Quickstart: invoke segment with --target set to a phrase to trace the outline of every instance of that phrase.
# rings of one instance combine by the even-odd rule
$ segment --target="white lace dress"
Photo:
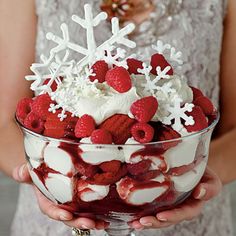
[[[150,44],[154,42],[158,38],[166,42],[174,45],[183,52],[185,64],[181,73],[185,75],[191,84],[202,89],[217,105],[219,93],[219,72],[220,50],[222,41],[223,21],[226,4],[226,0],[153,0],[156,5],[156,11],[147,22],[144,22],[140,28],[140,34],[136,38],[138,45],[138,53],[147,57],[151,54],[150,49]],[[38,16],[38,30],[36,50],[37,60],[42,53],[48,56],[48,50],[51,47],[49,41],[45,40],[45,33],[49,31],[60,34],[60,27],[61,22],[67,22],[70,28],[73,41],[85,43],[85,38],[84,31],[70,20],[72,14],[83,15],[83,5],[88,2],[94,5],[94,10],[98,12],[101,0],[72,0],[68,1],[62,0],[36,0],[36,8]],[[170,228],[163,230],[147,230],[137,233],[137,235],[162,236],[233,236],[232,227],[229,195],[227,190],[225,189],[220,196],[207,203],[204,210],[198,218],[190,222],[185,222]],[[50,220],[40,212],[31,186],[21,185],[18,207],[12,227],[12,235],[37,236],[71,236],[70,228],[66,227],[62,223]],[[97,31],[97,38],[99,42],[109,37],[110,31],[110,25],[107,23]],[[104,235],[104,232],[97,232],[92,235]]]

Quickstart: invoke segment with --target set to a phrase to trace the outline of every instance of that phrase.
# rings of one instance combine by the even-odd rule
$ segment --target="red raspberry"
[[[92,116],[85,114],[79,119],[75,127],[75,136],[78,138],[83,138],[91,136],[92,133],[95,129],[95,121]]]
[[[204,96],[202,92],[200,92],[202,91],[194,87],[189,87],[192,89],[193,95],[193,100],[197,99],[199,97]]]
[[[145,173],[133,176],[131,177],[138,181],[149,181],[155,178],[161,174],[161,171],[159,170],[150,170],[146,172]]]
[[[19,121],[23,123],[26,117],[31,111],[31,107],[33,100],[30,98],[25,98],[21,100],[20,100],[17,105],[16,112],[16,116]]]
[[[202,109],[198,106],[194,106],[192,112],[187,112],[185,113],[189,116],[192,116],[194,120],[195,124],[190,126],[190,125],[184,127],[186,128],[188,132],[194,132],[202,130],[208,127],[208,122],[204,113]]]
[[[108,172],[118,172],[121,166],[121,162],[117,160],[115,160],[111,161],[105,162],[99,165],[99,167],[103,170],[101,171]]]
[[[94,165],[90,165],[84,162],[80,161],[78,162],[76,162],[75,165],[76,170],[80,173],[79,174],[83,175],[89,178],[91,178],[97,173],[98,169],[98,167]]]
[[[105,81],[105,77],[107,72],[109,69],[108,65],[105,61],[101,60],[99,61],[98,61],[93,65],[91,69],[92,69],[94,74],[95,74],[95,76],[91,76],[89,77],[90,81],[98,80],[100,82],[98,83],[103,83]]]
[[[133,126],[131,130],[132,135],[136,141],[137,141],[141,143],[146,143],[151,142],[154,136],[154,131],[153,127],[148,124],[144,123],[138,123],[134,125]]]
[[[162,68],[160,69],[163,70],[168,66],[170,66],[171,68],[168,72],[167,74],[169,75],[173,75],[173,69],[170,64],[169,64],[165,58],[162,54],[157,54],[159,53],[152,55],[151,59],[151,63],[150,63],[152,67],[151,73],[155,75],[157,75],[156,69],[158,66]]]
[[[44,128],[44,123],[43,118],[42,120],[39,116],[32,112],[30,112],[27,116],[24,121],[24,126],[29,129],[37,133],[41,134],[43,132]]]
[[[138,175],[146,173],[150,168],[151,166],[151,161],[149,160],[144,160],[137,163],[133,164],[127,164],[127,169],[130,174],[135,176]]]
[[[164,141],[169,140],[181,138],[181,136],[178,132],[174,130],[170,127],[166,126],[163,126],[162,128],[158,130],[159,134],[158,140],[160,141]],[[168,149],[176,146],[180,142],[182,141],[169,141],[171,142],[166,142],[162,144],[162,145],[165,150],[169,150]]]
[[[213,114],[215,110],[214,106],[210,100],[211,99],[206,98],[208,97],[203,96],[199,96],[199,97],[195,99],[193,103],[194,103],[194,105],[201,107],[201,108],[206,116],[209,116]]]
[[[152,96],[148,96],[150,97],[145,97],[140,99],[133,103],[130,109],[131,113],[134,115],[135,119],[142,123],[146,123],[150,121],[152,119],[156,112],[158,108],[158,103],[156,98]]]
[[[32,107],[32,111],[37,115],[44,120],[46,120],[47,116],[50,114],[51,114],[48,110],[50,106],[50,104],[54,103],[51,99],[49,95],[47,94],[43,94],[38,96],[33,100]]]
[[[67,114],[67,118],[62,121],[58,118],[58,113],[61,111],[57,111],[57,113],[53,114],[54,113],[49,114],[49,115],[46,119],[46,121],[44,125],[45,129],[44,131],[44,135],[47,136],[55,138],[74,138],[74,129],[78,119],[79,118],[73,117],[72,118],[70,114]]]
[[[104,129],[98,129],[93,131],[91,136],[91,140],[93,144],[112,144],[112,136],[110,132]]]
[[[107,82],[107,84],[120,93],[124,93],[130,90],[132,86],[131,82],[131,78],[128,72],[125,68],[121,67],[115,67],[107,72],[105,79]]]
[[[116,144],[124,144],[131,136],[131,129],[132,125],[136,122],[135,120],[130,118],[126,115],[120,114],[116,114],[104,121],[99,127],[100,128],[108,130],[111,134],[113,139],[113,142]]]
[[[140,74],[138,71],[138,69],[142,69],[143,67],[143,62],[133,58],[129,58],[128,60],[127,58],[128,72],[131,74]]]
[[[89,180],[90,183],[100,185],[108,185],[116,183],[118,181],[127,174],[127,169],[125,165],[123,165],[119,170],[117,173],[113,172],[107,172],[99,174],[99,173],[96,174],[93,179]]]

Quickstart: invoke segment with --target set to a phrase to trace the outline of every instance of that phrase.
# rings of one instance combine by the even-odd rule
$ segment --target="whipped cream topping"
[[[57,90],[53,96],[54,100],[59,104],[64,103],[64,99],[68,93],[74,94],[71,97],[70,103],[67,108],[67,110],[79,117],[86,114],[91,115],[94,119],[97,125],[101,124],[105,120],[111,116],[115,114],[128,114],[131,106],[134,102],[140,98],[136,92],[136,88],[132,87],[128,92],[124,93],[119,93],[114,90],[110,87],[98,83],[96,90],[94,87],[94,83],[88,83],[87,89],[78,89],[78,87],[71,87],[70,90],[65,89],[67,85],[62,82]]]

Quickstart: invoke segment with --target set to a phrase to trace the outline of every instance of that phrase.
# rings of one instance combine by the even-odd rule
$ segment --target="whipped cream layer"
[[[98,125],[113,115],[118,114],[124,114],[128,115],[132,118],[130,111],[130,107],[134,102],[143,97],[152,95],[144,89],[142,85],[145,83],[145,75],[132,75],[133,87],[128,91],[124,93],[119,93],[110,87],[105,83],[102,84],[94,82],[87,81],[83,78],[79,78],[77,82],[80,81],[76,86],[72,86],[68,90],[68,81],[63,81],[58,85],[58,89],[52,94],[52,98],[59,104],[64,104],[65,97],[67,97],[67,101],[66,110],[79,117],[86,114],[91,115]],[[168,116],[169,113],[166,109],[166,104],[172,105],[174,96],[178,96],[182,100],[182,104],[187,103],[191,103],[193,100],[193,94],[191,89],[183,78],[175,75],[167,79],[162,79],[156,83],[159,90],[152,96],[156,97],[159,105],[158,109],[152,121],[162,121],[164,117]],[[154,79],[155,75],[149,75]]]
[[[162,196],[173,186],[176,192],[187,192],[192,190],[200,180],[206,168],[207,157],[200,162],[190,170],[187,170],[179,176],[173,176],[168,174],[169,169],[188,166],[195,162],[197,158],[204,156],[209,144],[209,138],[204,145],[198,136],[194,136],[183,140],[174,147],[170,148],[166,151],[155,155],[155,145],[153,145],[153,149],[150,153],[150,147],[146,150],[145,145],[141,145],[132,138],[128,139],[125,145],[118,146],[116,145],[92,145],[90,138],[83,139],[81,144],[78,145],[78,149],[74,154],[75,148],[63,148],[62,143],[55,141],[45,142],[38,142],[38,139],[28,137],[26,144],[31,143],[32,147],[36,147],[40,148],[40,159],[35,159],[36,156],[34,152],[27,152],[33,156],[29,156],[29,161],[33,170],[31,172],[32,180],[38,187],[49,199],[63,203],[71,202],[75,193],[75,187],[78,198],[85,202],[92,202],[97,200],[101,200],[108,196],[110,191],[110,185],[92,184],[86,180],[87,176],[81,176],[76,182],[74,177],[77,172],[75,163],[82,160],[87,164],[93,166],[97,166],[105,162],[108,163],[111,161],[117,160],[130,165],[136,165],[144,161],[150,161],[150,166],[148,171],[160,171],[156,177],[143,181],[138,181],[127,176],[123,177],[116,182],[116,188],[119,195],[122,200],[131,205],[140,206],[144,204],[150,203]],[[43,177],[38,175],[37,168],[42,175],[42,168],[50,168],[44,170],[48,173]],[[203,146],[199,145],[200,140]]]

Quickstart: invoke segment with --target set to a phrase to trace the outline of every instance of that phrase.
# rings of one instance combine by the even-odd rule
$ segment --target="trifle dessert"
[[[70,41],[67,24],[61,24],[62,37],[49,33],[46,38],[58,44],[50,50],[49,57],[41,56],[42,62],[33,64],[31,68],[34,74],[25,78],[33,81],[31,88],[37,95],[33,98],[24,98],[17,104],[16,119],[24,134],[24,143],[26,156],[32,181],[46,197],[78,216],[83,216],[105,220],[111,224],[107,231],[111,235],[128,235],[131,231],[127,223],[146,215],[151,215],[165,209],[171,209],[186,199],[203,176],[207,164],[209,145],[212,132],[218,120],[218,114],[213,104],[199,89],[189,86],[186,79],[177,73],[182,65],[182,54],[170,45],[159,41],[153,47],[153,55],[141,61],[136,55],[126,55],[125,47],[135,48],[135,43],[126,37],[133,31],[134,25],[130,24],[120,29],[117,17],[111,20],[113,36],[97,47],[93,29],[108,17],[105,12],[93,17],[91,6],[87,4],[84,8],[85,18],[74,15],[72,19],[87,31],[87,48]],[[78,62],[70,56],[72,51],[84,56]]]

